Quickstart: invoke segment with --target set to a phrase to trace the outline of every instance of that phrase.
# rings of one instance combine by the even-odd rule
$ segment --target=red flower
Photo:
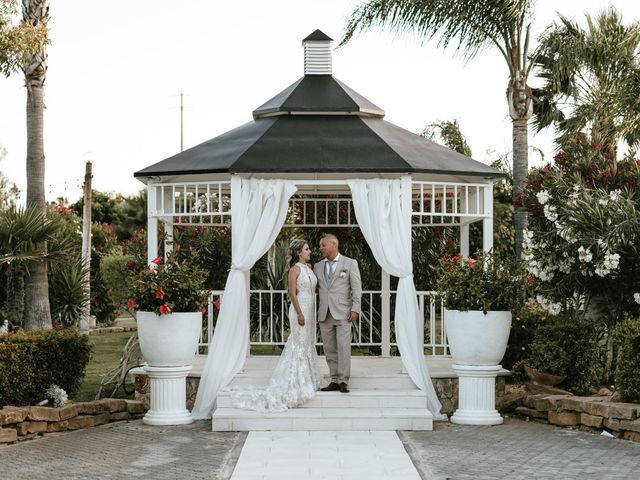
[[[454,264],[458,264],[459,260],[460,260],[458,256],[457,255],[453,257],[452,256],[452,261]]]
[[[159,288],[155,293],[155,298],[158,299],[163,300],[164,298],[164,292],[162,288]]]
[[[157,265],[160,265],[162,262],[162,258],[160,257],[158,257],[156,258],[151,262]]]
[[[216,309],[220,310],[221,305],[221,301],[219,296],[217,299],[213,301],[213,305],[217,308]]]
[[[526,279],[526,284],[529,286],[533,285],[535,280],[534,279],[530,274]]]
[[[160,312],[163,316],[164,315],[171,313],[171,309],[165,304],[164,304],[160,306]]]
[[[136,305],[136,304],[135,300],[131,299],[129,299],[127,303],[128,306],[130,310],[134,310]]]
[[[202,314],[205,314],[206,312],[206,308],[204,307],[202,307],[200,311],[201,311]]]

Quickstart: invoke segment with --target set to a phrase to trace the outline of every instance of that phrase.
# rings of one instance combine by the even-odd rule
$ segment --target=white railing
[[[289,303],[286,290],[251,290],[250,310],[251,326],[251,346],[283,346],[288,338],[288,313]],[[389,322],[384,322],[382,316],[382,291],[363,291],[361,313],[359,320],[352,325],[352,347],[370,348],[375,353],[378,346],[381,352],[389,351],[389,347],[396,347],[394,321],[392,317]],[[424,322],[422,326],[425,354],[436,356],[449,355],[443,323],[443,305],[434,292],[430,291],[417,291],[420,315]],[[205,353],[213,333],[218,310],[214,303],[222,298],[223,291],[213,291],[210,296],[206,322],[199,343],[201,353]],[[396,291],[391,291],[391,312],[393,312]],[[385,324],[390,326],[389,335],[383,335],[382,329]],[[318,328],[316,334],[316,345],[322,345]],[[389,338],[389,345],[383,344],[383,338]]]

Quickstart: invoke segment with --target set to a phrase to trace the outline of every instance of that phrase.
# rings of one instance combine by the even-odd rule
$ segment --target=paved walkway
[[[16,480],[101,479],[227,479],[242,474],[242,470],[234,471],[247,435],[233,432],[211,433],[209,422],[197,422],[191,425],[176,427],[147,427],[139,421],[121,422],[81,431],[63,433],[0,448],[0,477]],[[474,427],[437,423],[434,432],[399,432],[399,436],[423,480],[436,479],[621,479],[638,480],[640,470],[640,444],[521,420],[507,419],[504,425],[492,427]],[[358,451],[359,440],[339,439],[337,433],[320,432],[302,433],[302,437],[308,435],[309,441],[279,445],[270,455],[280,451],[284,458],[300,458],[303,449],[311,459],[310,445],[314,444],[314,435],[318,434],[317,443],[325,442],[323,449],[331,449],[331,438],[335,435],[336,449],[342,444],[340,458],[345,458],[341,472],[367,472],[369,464]],[[388,464],[407,458],[394,446],[385,453],[372,452],[382,466],[384,454],[389,454]],[[372,432],[364,445],[374,449],[377,443],[384,443],[384,435]],[[275,440],[278,434],[253,432],[249,437]],[[271,462],[258,455],[248,455],[247,460]],[[302,480],[309,477],[291,472],[290,478]],[[335,465],[336,459],[328,454],[327,466]],[[264,475],[271,473],[273,466],[265,464]],[[287,478],[281,470],[278,479]],[[353,461],[347,466],[349,452]],[[390,438],[396,433],[389,432]]]

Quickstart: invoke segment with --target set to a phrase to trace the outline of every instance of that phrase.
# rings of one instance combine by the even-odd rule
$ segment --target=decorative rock
[[[109,407],[107,404],[101,403],[98,401],[94,401],[90,402],[80,402],[76,404],[78,414],[84,414],[93,415],[105,412],[109,412]]]
[[[632,422],[629,422],[627,430],[630,430],[636,432],[640,432],[640,419]]]
[[[552,410],[549,413],[549,423],[560,426],[576,426],[579,422],[579,414],[575,412],[560,412]]]
[[[93,416],[94,424],[94,426],[102,425],[108,423],[109,423],[111,416],[112,415],[106,412]]]
[[[638,410],[640,407],[640,405],[636,404],[628,403],[608,403],[607,416],[609,418],[617,418],[630,420],[634,420],[638,415]]]
[[[609,389],[605,387],[601,388],[600,388],[597,394],[599,396],[609,396],[613,395],[613,392]]]
[[[107,398],[103,398],[94,402],[100,404],[107,406],[110,413],[126,411],[127,407],[126,403],[124,399]]]
[[[9,443],[14,442],[18,440],[18,435],[16,429],[6,428],[0,428],[0,443]]]
[[[534,401],[534,408],[539,411],[546,411],[555,410],[560,402],[568,397],[565,395],[550,395],[539,398]]]
[[[524,406],[532,409],[535,408],[535,404],[536,400],[544,397],[544,395],[540,394],[533,394],[535,395],[530,395],[524,398],[523,400],[523,404]]]
[[[631,422],[626,420],[612,419],[604,419],[603,425],[607,428],[616,431],[627,430],[631,430]]]
[[[595,428],[602,428],[603,423],[603,419],[602,417],[590,415],[586,413],[580,413],[580,423],[583,425]]]
[[[80,415],[69,420],[68,429],[70,430],[74,430],[91,427],[95,426],[95,416],[87,415]]]
[[[28,408],[14,407],[10,406],[6,406],[0,410],[0,426],[10,424],[22,422],[26,419],[28,412]]]
[[[120,421],[129,420],[130,416],[131,415],[127,412],[115,412],[117,413],[110,414],[110,421]]]
[[[527,417],[531,417],[544,419],[548,419],[548,412],[544,411],[540,411],[532,409],[525,407],[517,407],[515,410],[516,414]]]
[[[60,421],[60,414],[59,409],[55,408],[33,406],[29,408],[27,417],[29,420],[36,421]]]
[[[126,406],[126,412],[134,414],[140,413],[144,413],[147,411],[146,410],[142,401],[129,400],[125,400]]]
[[[58,432],[67,430],[69,425],[69,421],[65,420],[64,421],[56,422],[52,422],[47,425],[47,430],[45,430],[49,433],[54,432]]]
[[[535,384],[530,382],[526,384],[526,390],[533,394],[552,395],[573,395],[573,394],[565,390],[555,387],[539,384]]]
[[[623,437],[624,439],[633,441],[640,442],[640,434],[639,432],[629,431],[625,431]]]
[[[74,417],[78,415],[78,408],[76,404],[68,404],[58,409],[59,411],[59,416],[60,420],[66,420],[70,418]]]

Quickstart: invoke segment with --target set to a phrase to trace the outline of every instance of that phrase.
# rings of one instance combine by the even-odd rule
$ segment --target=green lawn
[[[93,347],[91,359],[87,367],[85,376],[79,391],[75,396],[73,400],[80,401],[86,401],[93,400],[97,392],[104,375],[117,366],[121,357],[125,345],[134,332],[124,332],[122,333],[115,333],[95,334],[90,336],[90,342]],[[118,393],[124,395],[123,391]]]

